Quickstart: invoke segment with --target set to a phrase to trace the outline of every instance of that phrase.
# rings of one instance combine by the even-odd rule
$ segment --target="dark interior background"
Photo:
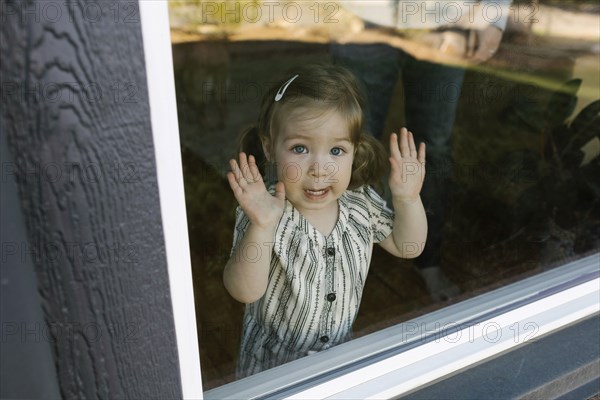
[[[542,271],[599,248],[600,194],[597,178],[600,174],[599,158],[582,167],[579,146],[599,135],[600,124],[598,98],[598,47],[589,42],[558,37],[540,37],[527,30],[513,27],[506,32],[499,52],[483,67],[468,69],[459,103],[453,137],[455,168],[442,254],[444,270],[461,289],[461,295],[444,303],[433,303],[410,261],[396,259],[387,255],[376,246],[359,316],[355,325],[355,336],[361,336]],[[281,72],[305,63],[332,61],[328,44],[294,40],[234,40],[229,37],[209,37],[173,44],[173,49],[189,230],[204,388],[209,389],[233,380],[241,329],[243,306],[228,295],[222,284],[222,270],[229,256],[236,203],[225,177],[228,159],[234,156],[237,134],[256,119],[262,93]],[[399,84],[388,116],[386,132],[397,131],[403,124],[402,106],[403,94]],[[578,3],[551,2],[566,11],[583,11],[595,15],[600,7],[590,2]],[[553,150],[568,145],[574,149],[568,157],[557,157]]]

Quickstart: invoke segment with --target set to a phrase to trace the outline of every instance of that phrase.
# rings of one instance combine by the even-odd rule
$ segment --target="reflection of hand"
[[[245,153],[240,153],[239,158],[240,160],[239,165],[235,159],[230,160],[232,171],[228,172],[227,177],[231,188],[240,206],[253,224],[264,227],[275,225],[283,213],[285,205],[285,189],[283,183],[277,183],[274,196],[267,191],[255,161],[255,159],[251,154],[248,159]]]
[[[468,33],[465,57],[468,61],[475,63],[481,63],[486,61],[494,55],[498,49],[504,32],[496,26],[491,25],[481,30],[470,30]]]
[[[406,201],[413,201],[418,198],[423,182],[425,174],[425,144],[421,143],[417,151],[412,133],[405,128],[401,128],[400,139],[394,132],[390,138],[390,155],[391,171],[389,180],[390,190],[394,198]]]

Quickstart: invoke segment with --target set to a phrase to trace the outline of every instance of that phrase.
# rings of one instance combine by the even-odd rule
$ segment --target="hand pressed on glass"
[[[406,130],[406,128],[402,128],[400,134],[400,139],[394,132],[390,137],[390,157],[391,171],[389,179],[389,185],[393,198],[398,200],[411,202],[417,200],[422,187],[425,175],[425,144],[421,143],[418,150],[417,150],[412,132]]]
[[[271,227],[278,222],[283,212],[285,204],[285,188],[282,183],[278,183],[275,188],[275,196],[271,195],[267,190],[253,155],[247,156],[243,152],[239,154],[239,164],[235,159],[230,160],[230,164],[232,171],[228,172],[227,177],[231,188],[237,201],[250,220],[252,224],[261,227]]]

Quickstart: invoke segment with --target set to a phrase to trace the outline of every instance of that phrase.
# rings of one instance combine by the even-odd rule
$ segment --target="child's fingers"
[[[239,167],[241,172],[241,180],[240,182],[244,190],[248,184],[252,184],[256,181],[250,168],[249,163],[248,157],[245,152],[240,152],[240,163]]]
[[[239,156],[240,160],[240,165],[239,165],[241,172],[242,177],[248,182],[252,182],[252,175],[249,168],[247,155],[243,152],[241,152]]]
[[[408,143],[408,133],[406,128],[402,128],[401,130],[400,137],[400,152],[402,157],[409,157],[410,155],[410,151]]]
[[[420,143],[417,158],[420,163],[425,164],[426,160],[426,147],[425,143]]]
[[[413,133],[409,131],[408,134],[408,144],[410,153],[410,157],[417,157],[417,151],[414,139],[414,137]]]
[[[232,159],[231,161],[230,159],[231,172],[232,172],[237,183],[242,189],[247,185],[247,182],[243,175],[239,165],[238,164],[236,160]]]
[[[393,158],[400,159],[402,158],[400,153],[398,141],[398,136],[395,132],[390,135],[390,154]]]
[[[231,171],[234,175],[235,180],[239,180],[241,177],[240,171],[236,160],[232,159],[229,162],[231,170]]]
[[[235,197],[237,198],[243,193],[243,189],[240,186],[237,179],[236,180],[235,174],[231,171],[230,170],[227,174],[227,178]]]
[[[256,163],[256,161],[253,155],[250,155],[249,158],[248,163],[249,161],[249,167],[252,178],[254,182],[260,182],[262,179],[260,172]]]

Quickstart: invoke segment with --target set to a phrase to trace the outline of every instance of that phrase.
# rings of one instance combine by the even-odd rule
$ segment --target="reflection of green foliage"
[[[537,152],[525,151],[508,155],[504,161],[519,160],[526,164],[534,184],[522,192],[516,204],[516,210],[520,220],[527,222],[534,235],[542,238],[551,236],[556,227],[574,232],[577,247],[586,251],[598,237],[600,226],[600,186],[597,179],[600,174],[600,157],[596,157],[584,164],[584,153],[580,148],[593,140],[600,140],[600,99],[591,103],[568,123],[577,103],[577,93],[581,85],[581,79],[573,79],[554,92],[546,108],[542,109],[536,108],[522,99],[509,108],[507,117],[509,122],[522,121],[521,125],[539,138],[539,148]]]
[[[236,26],[244,22],[244,18],[255,18],[255,8],[260,6],[261,0],[173,0],[169,2],[170,13],[184,19],[191,25],[219,25],[225,27]],[[246,14],[243,11],[247,9]]]

